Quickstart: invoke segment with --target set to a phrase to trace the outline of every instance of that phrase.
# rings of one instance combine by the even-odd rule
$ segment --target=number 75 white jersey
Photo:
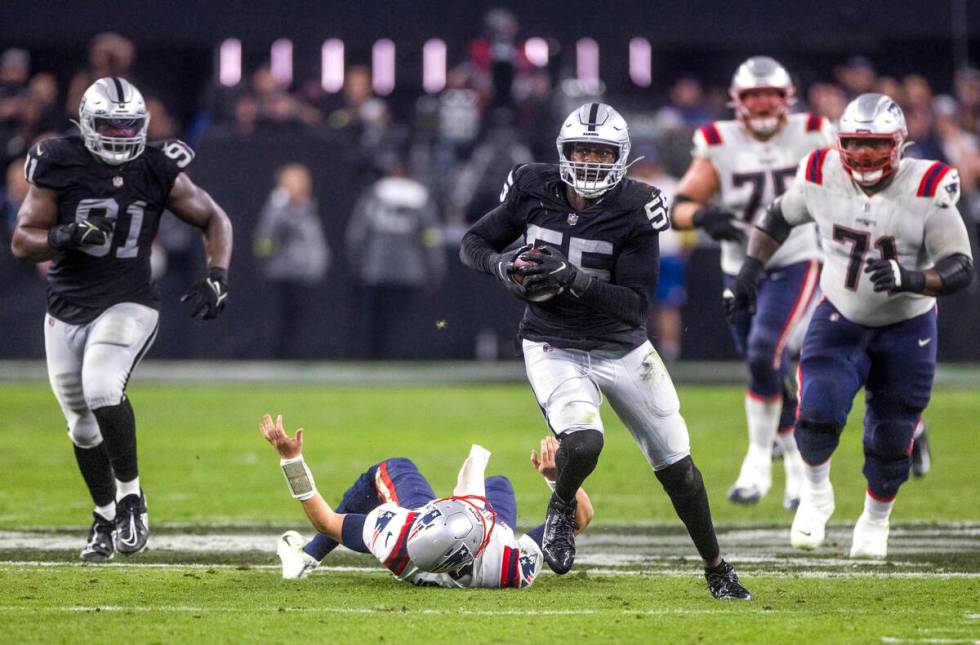
[[[765,208],[792,184],[799,161],[812,150],[830,145],[833,139],[832,128],[828,120],[817,114],[790,114],[784,126],[768,140],[760,141],[754,138],[740,121],[732,120],[714,122],[695,131],[692,155],[712,162],[719,181],[719,200],[723,208],[735,214],[737,225],[748,235]],[[770,267],[780,267],[820,257],[815,230],[810,226],[796,229],[769,262]],[[722,241],[721,246],[721,267],[724,272],[731,275],[737,274],[745,258],[747,243]]]
[[[931,268],[936,261],[958,253],[972,256],[965,224],[956,207],[960,192],[958,174],[955,169],[939,161],[902,158],[891,184],[869,197],[852,179],[841,163],[838,152],[832,148],[813,151],[799,164],[795,184],[782,196],[781,205],[784,218],[792,225],[816,222],[824,255],[824,264],[820,286],[826,297],[851,322],[874,327],[888,325],[921,315],[934,306],[935,298],[918,294],[874,292],[872,283],[864,270],[869,260],[896,259],[904,268],[919,270]]]

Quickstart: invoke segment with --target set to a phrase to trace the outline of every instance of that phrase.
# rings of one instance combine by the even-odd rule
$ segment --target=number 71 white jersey
[[[767,141],[760,141],[754,138],[740,121],[732,120],[714,122],[695,131],[693,156],[711,161],[719,181],[719,200],[723,208],[735,214],[736,225],[743,229],[747,239],[754,224],[768,205],[793,183],[798,162],[812,150],[830,145],[833,139],[832,128],[828,120],[815,113],[790,114],[781,129]],[[813,227],[798,227],[769,262],[770,267],[780,267],[819,257],[820,253]],[[737,274],[745,258],[747,243],[723,241],[721,245],[721,267],[724,272],[731,275]]]
[[[795,183],[780,200],[783,216],[792,225],[816,222],[824,255],[824,264],[820,286],[826,297],[851,322],[874,327],[888,325],[921,315],[934,306],[935,298],[919,294],[874,292],[870,278],[864,271],[868,261],[880,259],[895,259],[906,269],[924,270],[932,267],[935,261],[960,253],[971,256],[966,227],[955,205],[959,197],[959,178],[955,169],[939,161],[902,158],[892,181],[883,190],[868,196],[852,179],[841,163],[838,152],[832,148],[813,151],[800,163]]]

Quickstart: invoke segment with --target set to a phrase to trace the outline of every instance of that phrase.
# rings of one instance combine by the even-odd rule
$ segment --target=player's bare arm
[[[700,158],[695,158],[678,184],[677,195],[671,209],[671,222],[674,229],[679,230],[690,230],[695,228],[694,217],[698,210],[704,207],[717,192],[720,186],[717,174],[713,164],[708,159]]]
[[[312,475],[302,458],[303,435],[304,430],[300,427],[291,438],[285,430],[281,414],[276,416],[275,422],[268,413],[263,419],[259,427],[261,433],[279,454],[281,464],[293,497],[300,501],[306,514],[312,525],[316,530],[340,542],[342,541],[342,528],[345,515],[334,512],[317,491]]]
[[[11,244],[13,256],[35,262],[40,262],[51,259],[57,251],[48,244],[48,233],[57,223],[58,206],[56,192],[31,185],[27,195],[19,210]]]
[[[552,435],[542,439],[540,445],[540,455],[532,448],[530,455],[530,460],[532,465],[545,479],[549,486],[553,487],[557,477],[556,455],[559,447],[559,442]],[[584,488],[580,487],[575,494],[577,503],[576,514],[577,533],[583,532],[593,519],[594,511],[591,501]]]
[[[208,266],[227,270],[231,257],[233,241],[233,233],[230,219],[221,207],[204,189],[197,185],[184,173],[179,173],[170,194],[168,207],[178,218],[202,230],[204,237]]]

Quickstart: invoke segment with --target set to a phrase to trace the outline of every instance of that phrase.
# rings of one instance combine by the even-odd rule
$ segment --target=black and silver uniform
[[[639,181],[624,179],[582,211],[574,211],[565,198],[566,184],[562,182],[556,164],[528,164],[515,167],[507,179],[500,205],[475,223],[464,238],[462,254],[475,260],[486,245],[498,253],[522,236],[527,244],[555,246],[577,267],[605,283],[629,289],[632,293],[606,288],[603,297],[609,302],[629,300],[630,315],[613,315],[610,311],[625,308],[595,306],[594,296],[580,298],[567,292],[545,302],[528,302],[518,335],[528,340],[546,342],[558,347],[588,350],[601,349],[632,349],[646,341],[645,315],[648,304],[648,294],[656,287],[659,265],[658,233],[669,226],[665,203],[659,190]],[[482,262],[467,259],[468,263],[479,266]],[[588,291],[598,290],[594,284]]]
[[[138,158],[118,166],[106,164],[92,155],[79,137],[45,139],[32,146],[25,163],[25,173],[28,181],[38,187],[55,191],[58,203],[58,226],[98,215],[114,221],[114,229],[110,240],[105,245],[80,247],[57,253],[48,274],[48,311],[54,318],[70,324],[86,324],[110,307],[121,302],[132,302],[158,308],[158,296],[151,280],[150,260],[151,246],[177,176],[193,161],[194,153],[184,142],[173,140],[147,147]]]

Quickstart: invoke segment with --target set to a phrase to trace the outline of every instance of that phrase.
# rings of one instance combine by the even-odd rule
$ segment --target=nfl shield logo
[[[567,222],[570,226],[574,226],[577,224],[578,220],[579,219],[577,214],[573,213],[569,213],[567,218]]]
[[[123,186],[124,180],[122,176],[114,176],[112,182],[113,180],[113,184],[114,188],[120,188]]]

